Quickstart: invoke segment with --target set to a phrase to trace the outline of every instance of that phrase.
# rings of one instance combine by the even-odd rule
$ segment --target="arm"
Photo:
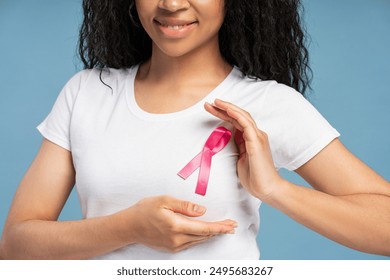
[[[313,190],[286,182],[279,187],[265,202],[282,211],[297,221],[325,236],[335,241],[351,248],[369,253],[385,255],[390,256],[390,183],[379,176],[347,150],[337,138],[313,158],[296,171],[317,190]]]
[[[218,222],[209,222],[193,221],[183,216],[202,216],[207,209],[188,202],[164,196],[145,199],[133,206],[108,216],[87,219],[76,221],[56,221],[70,193],[75,181],[75,173],[70,152],[45,139],[44,140],[38,154],[21,182],[14,199],[5,225],[2,239],[0,245],[0,253],[3,259],[78,259],[89,258],[103,254],[133,243],[142,243],[151,247],[174,252],[182,250],[222,233],[234,233],[235,222],[229,220]]]
[[[257,128],[255,123],[249,114],[240,108],[229,103],[216,100],[216,106],[205,105],[206,110],[216,116],[233,124],[237,130],[235,138],[240,152],[240,157],[237,164],[238,173],[243,185],[248,191],[268,204],[280,210],[298,222],[335,241],[352,248],[371,253],[390,255],[390,183],[382,178],[348,151],[337,138],[312,159],[296,171],[313,186],[315,190],[295,185],[281,178],[274,168],[271,154],[266,134]]]

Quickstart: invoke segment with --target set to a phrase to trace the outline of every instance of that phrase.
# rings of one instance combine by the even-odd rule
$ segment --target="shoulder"
[[[234,67],[234,68],[231,74],[231,81],[233,82],[233,86],[236,88],[240,90],[240,95],[254,95],[258,96],[261,92],[265,93],[268,89],[269,88],[276,84],[277,84],[277,82],[273,80],[261,80],[263,79],[249,77],[243,74],[238,67]]]
[[[299,114],[303,111],[307,112],[310,111],[316,111],[313,105],[299,92],[293,88],[284,84],[275,81],[271,83],[267,89],[266,94],[264,101],[264,109],[267,113],[280,115],[281,114],[285,115],[294,113]]]
[[[267,89],[267,98],[268,102],[272,102],[277,104],[290,103],[291,105],[291,102],[298,103],[302,102],[307,104],[308,100],[304,97],[305,96],[293,88],[284,84],[273,81]]]
[[[229,94],[231,102],[241,107],[251,113],[256,118],[263,118],[269,115],[276,117],[284,112],[292,110],[299,110],[303,107],[312,107],[312,105],[307,101],[303,95],[291,87],[273,80],[264,80],[257,78],[257,79],[246,76],[245,77],[237,67],[232,78],[234,82],[231,88],[232,90]]]
[[[278,168],[282,167],[290,170],[294,170],[304,164],[334,139],[340,135],[313,105],[300,93],[293,88],[279,83],[274,83],[268,89],[262,109],[261,118],[258,124],[267,132],[272,147],[274,162]]]
[[[282,126],[286,127],[300,123],[306,125],[311,122],[316,122],[323,119],[323,118],[319,111],[299,92],[293,88],[281,83],[275,82],[269,84],[267,88],[263,103],[261,115],[264,120],[269,120],[273,124],[278,123],[278,126]]]
[[[239,69],[240,68],[235,67],[231,75],[233,83],[233,88],[237,90],[235,90],[235,94],[239,93],[239,97],[249,97],[259,99],[264,99],[268,102],[276,105],[281,103],[300,102],[308,102],[302,94],[297,91],[293,88],[284,84],[280,83],[275,80],[264,80],[259,78],[255,78],[249,77],[243,74]]]
[[[99,69],[95,68],[91,69],[85,69],[80,71],[76,73],[69,79],[65,85],[62,90],[62,94],[69,98],[76,99],[81,95],[86,97],[91,96],[94,98],[100,95],[104,96],[108,95],[106,93],[118,92],[122,92],[126,85],[131,73],[134,73],[134,67],[130,68],[125,68],[121,69],[107,68]]]
[[[134,67],[130,68],[125,68],[121,69],[107,68],[99,69],[95,68],[82,70],[73,75],[69,80],[66,85],[69,86],[77,87],[81,88],[87,84],[89,85],[94,84],[100,84],[105,85],[101,82],[111,81],[122,80],[127,78],[130,73],[134,70]]]
[[[226,90],[224,98],[228,101],[238,106],[255,115],[259,113],[263,104],[269,88],[277,82],[270,80],[264,80],[252,78],[244,75],[239,69],[240,68],[235,67],[230,75],[230,83],[227,85],[229,86]]]

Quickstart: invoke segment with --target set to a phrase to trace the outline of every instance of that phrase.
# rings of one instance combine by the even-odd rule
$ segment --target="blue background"
[[[314,73],[313,87],[315,92],[308,98],[342,135],[341,139],[349,149],[385,178],[390,179],[390,109],[390,91],[388,86],[390,81],[390,0],[305,0],[304,4],[307,29],[311,36],[311,63]],[[0,0],[0,156],[0,230],[1,232],[15,191],[26,170],[35,156],[41,142],[41,136],[35,128],[49,112],[61,88],[75,72],[82,69],[76,54],[76,45],[81,17],[81,0]],[[389,259],[385,257],[357,252],[326,239],[298,224],[283,214],[264,204],[261,209],[262,218],[259,239],[263,259]],[[81,219],[77,196],[74,190],[59,219]],[[296,175],[283,170],[282,175],[299,184],[308,185]]]

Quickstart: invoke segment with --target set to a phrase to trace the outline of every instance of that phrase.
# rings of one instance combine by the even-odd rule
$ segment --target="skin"
[[[237,164],[237,170],[241,181],[246,190],[266,203],[280,210],[298,222],[335,241],[351,248],[374,254],[390,255],[390,184],[362,162],[344,147],[340,140],[334,140],[313,158],[295,171],[316,189],[314,190],[293,184],[280,177],[274,167],[266,133],[260,130],[248,112],[230,103],[220,100],[216,100],[214,105],[205,103],[205,109],[210,113],[233,124],[236,130],[235,137],[240,154]]]
[[[218,32],[223,22],[224,9],[222,0],[209,0],[187,1],[180,0],[172,1],[141,1],[135,1],[142,25],[153,41],[152,56],[150,60],[140,67],[135,83],[135,96],[139,106],[150,113],[166,113],[178,111],[191,106],[199,101],[217,86],[227,75],[233,67],[226,63],[219,51]],[[189,35],[181,39],[172,39],[163,34],[155,23],[155,19],[164,22],[170,22],[174,23],[178,21],[197,22]],[[146,91],[148,95],[141,95]]]
[[[0,245],[0,254],[3,258],[74,259],[88,258],[109,252],[126,245],[140,243],[161,250],[177,252],[206,241],[217,235],[233,233],[237,223],[231,220],[211,222],[193,221],[189,217],[202,216],[207,210],[199,205],[171,197],[161,196],[146,198],[124,210],[107,216],[77,221],[56,221],[75,182],[75,173],[70,152],[44,139],[40,150],[21,182],[11,207]],[[254,196],[285,213],[298,222],[333,240],[355,249],[371,253],[390,255],[390,184],[348,151],[338,139],[334,140],[313,158],[295,171],[313,186],[314,190],[292,184],[279,176],[274,167],[267,136],[256,124],[249,113],[233,104],[217,99],[213,105],[205,103],[205,110],[218,118],[231,122],[235,128],[234,137],[240,153],[237,168],[238,175],[245,189]],[[153,0],[147,1],[137,0],[136,4],[143,25],[154,41],[152,58],[141,66],[135,82],[136,101],[143,110],[153,113],[167,113],[182,110],[199,101],[224,79],[231,69],[219,53],[217,34],[223,18],[222,0]],[[185,38],[172,39],[156,31],[153,21],[154,17],[166,17],[197,20],[196,27]]]

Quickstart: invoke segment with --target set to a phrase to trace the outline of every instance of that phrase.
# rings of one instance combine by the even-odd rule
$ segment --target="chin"
[[[168,57],[173,58],[181,58],[186,56],[187,55],[191,53],[190,51],[182,51],[174,50],[170,51],[170,50],[168,51],[162,50],[162,53]]]
[[[187,54],[190,52],[182,51],[174,50],[170,51],[172,50],[166,51],[162,50],[163,53],[167,56],[173,58],[178,58],[183,57]]]
[[[194,46],[196,45],[191,46],[175,43],[171,44],[163,44],[155,46],[158,51],[165,55],[169,57],[175,58],[179,58],[192,53],[199,49],[199,46]]]

